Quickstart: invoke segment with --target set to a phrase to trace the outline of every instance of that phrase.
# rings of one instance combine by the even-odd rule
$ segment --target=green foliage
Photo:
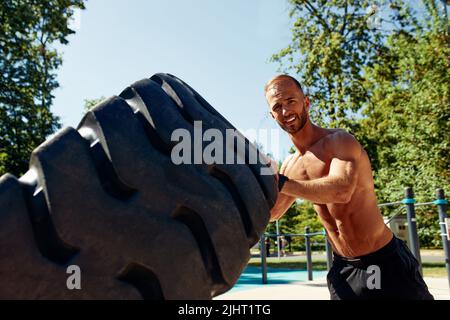
[[[52,93],[58,86],[55,72],[62,62],[62,58],[54,47],[56,43],[68,44],[67,36],[75,32],[68,27],[68,23],[73,14],[75,8],[84,8],[82,0],[43,0],[37,1],[5,0],[0,3],[0,69],[1,73],[0,88],[0,175],[8,171],[16,175],[22,174],[26,171],[31,151],[51,134],[60,127],[59,119],[50,112],[53,97]]]
[[[365,84],[372,93],[370,103],[364,112],[365,116],[363,120],[365,136],[379,142],[374,146],[377,166],[375,181],[378,199],[382,202],[403,198],[403,187],[413,186],[417,201],[429,201],[434,199],[435,188],[445,188],[448,198],[450,182],[450,163],[449,159],[450,133],[450,52],[448,36],[441,32],[440,24],[430,24],[431,29],[413,34],[395,33],[386,40],[390,51],[372,66],[366,68],[367,79]],[[421,243],[430,246],[440,245],[439,228],[436,209],[432,208],[418,213],[419,236]]]
[[[85,99],[84,102],[84,110],[85,114],[87,112],[95,106],[104,100],[105,100],[105,97],[103,95],[102,97],[95,99]]]
[[[366,86],[372,93],[370,103],[364,111],[365,118],[361,120],[365,135],[379,142],[375,145],[378,166],[375,178],[379,200],[384,202],[403,197],[403,187],[413,186],[418,201],[429,201],[437,187],[448,187],[450,183],[449,162],[448,158],[450,141],[450,101],[450,50],[448,46],[448,37],[433,29],[413,35],[402,33],[392,34],[388,39],[389,53],[382,57],[373,65],[365,69],[367,75]]]
[[[354,119],[362,107],[362,103],[367,100],[368,94],[363,85],[363,67],[371,63],[384,48],[382,30],[371,29],[367,21],[366,8],[374,2],[357,0],[343,1],[326,1],[290,0],[292,7],[290,14],[295,20],[292,30],[292,41],[290,45],[271,57],[272,61],[280,62],[285,72],[292,72],[298,75],[300,81],[307,89],[313,105],[311,112],[312,119],[317,123],[328,126],[345,128],[352,130],[355,123]],[[407,8],[399,5],[398,9],[394,10],[389,18],[399,23],[403,23],[410,17]],[[403,15],[397,14],[401,10]]]
[[[440,228],[438,222],[438,215],[437,210],[435,206],[429,206],[427,207],[420,207],[416,208],[416,212],[418,231],[418,235],[420,243],[421,248],[438,248],[442,247],[442,242],[440,234]]]

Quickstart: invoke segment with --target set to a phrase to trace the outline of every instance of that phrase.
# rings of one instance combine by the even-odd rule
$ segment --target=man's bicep
[[[358,165],[362,150],[362,148],[355,138],[349,134],[345,133],[340,136],[336,144],[337,147],[330,164],[329,176],[337,179],[352,192],[356,185],[358,170]]]
[[[344,160],[337,158],[333,158],[330,165],[329,176],[340,178],[346,180],[350,180],[354,178],[357,172],[356,167],[357,163],[356,160]]]

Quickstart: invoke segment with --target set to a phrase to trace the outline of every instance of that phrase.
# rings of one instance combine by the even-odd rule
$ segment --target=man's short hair
[[[284,79],[288,79],[294,82],[301,92],[303,93],[303,89],[302,89],[301,85],[298,80],[291,76],[286,74],[282,74],[274,77],[268,81],[264,88],[264,90],[265,94],[272,83],[273,85],[273,82]]]

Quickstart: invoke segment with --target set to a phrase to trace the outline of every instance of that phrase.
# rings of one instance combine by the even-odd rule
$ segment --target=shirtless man
[[[286,75],[280,75],[270,80],[265,87],[265,93],[269,106],[271,115],[283,130],[287,132],[297,150],[283,162],[278,175],[280,191],[277,201],[271,212],[271,222],[279,219],[289,208],[297,197],[313,202],[315,210],[325,228],[334,252],[333,265],[327,277],[331,299],[433,299],[419,272],[419,264],[402,241],[396,238],[385,224],[377,206],[370,161],[366,152],[352,135],[343,130],[322,128],[312,123],[308,115],[310,102],[296,79]]]

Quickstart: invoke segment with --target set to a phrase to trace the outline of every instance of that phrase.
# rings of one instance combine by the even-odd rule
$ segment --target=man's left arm
[[[362,148],[356,139],[351,135],[345,132],[335,133],[332,150],[333,150],[333,157],[330,164],[329,174],[325,177],[317,179],[304,181],[302,180],[288,180],[280,192],[287,195],[308,200],[314,203],[322,204],[333,203],[348,203],[350,200],[356,187],[357,177],[357,167],[358,161],[361,155]]]

